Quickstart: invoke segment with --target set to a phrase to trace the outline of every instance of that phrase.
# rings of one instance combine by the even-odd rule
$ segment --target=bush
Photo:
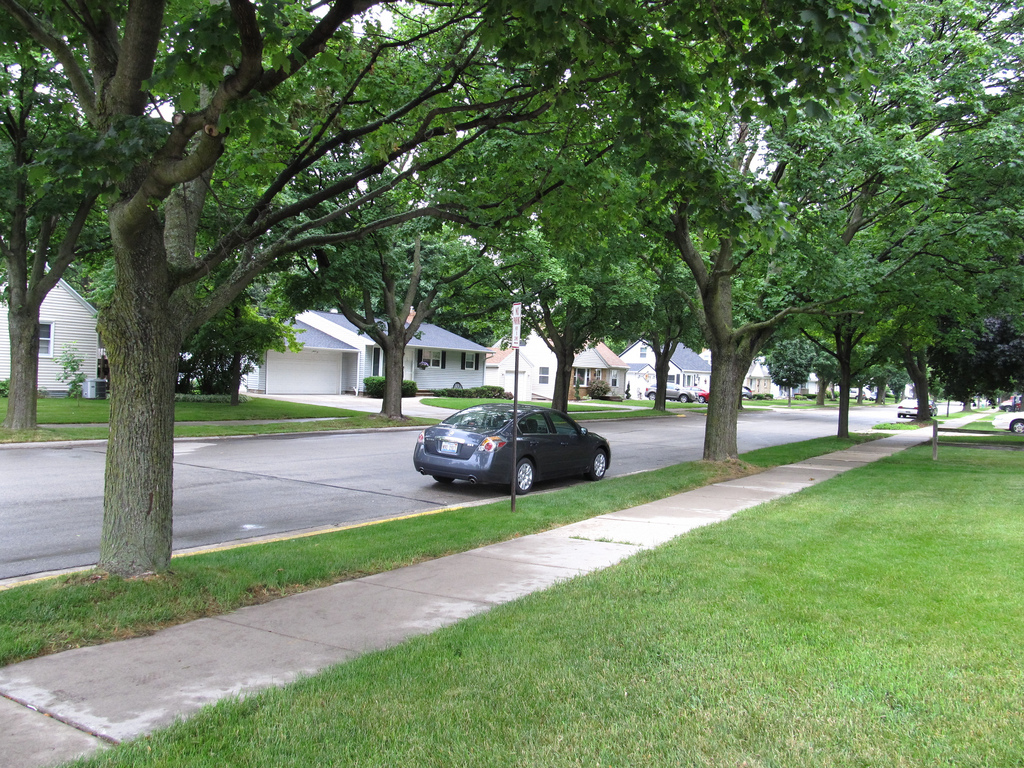
[[[437,397],[452,398],[497,399],[513,399],[512,393],[504,391],[502,387],[493,385],[485,385],[480,387],[459,389],[451,388],[432,390],[432,394]]]
[[[0,380],[0,397],[6,398],[9,397],[10,387],[10,379]]]
[[[770,393],[765,393],[761,394],[753,394],[752,397],[753,400],[759,400],[763,401],[768,400],[773,400],[774,396]]]
[[[198,394],[176,393],[174,398],[175,402],[206,403],[231,403],[231,395],[227,394],[214,394],[208,395]],[[240,393],[238,397],[239,404],[249,402],[252,398],[244,394]]]
[[[383,398],[385,390],[385,378],[380,376],[370,376],[364,378],[363,382],[366,396],[374,398]]]
[[[383,398],[385,394],[385,377],[379,376],[364,377],[363,382],[366,396],[374,398]],[[401,388],[402,397],[411,397],[416,395],[418,390],[417,383],[412,380],[403,380]]]
[[[591,382],[588,388],[589,395],[593,398],[605,398],[610,394],[611,388],[607,381],[600,379]]]

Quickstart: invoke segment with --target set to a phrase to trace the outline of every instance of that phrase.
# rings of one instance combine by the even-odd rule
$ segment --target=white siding
[[[462,350],[444,350],[444,367],[430,367],[423,369],[416,367],[417,349],[407,349],[405,361],[406,372],[413,371],[413,376],[405,376],[414,380],[420,390],[451,388],[457,381],[466,389],[482,386],[484,382],[486,352],[477,353],[467,352],[466,355],[477,355],[480,364],[477,369],[462,369]],[[428,356],[430,350],[424,350]]]
[[[52,323],[52,354],[48,356],[41,355],[39,361],[38,387],[54,393],[67,391],[67,383],[58,381],[57,376],[63,372],[58,360],[66,345],[75,344],[78,354],[85,359],[81,369],[89,379],[97,377],[97,368],[99,343],[96,327],[95,312],[61,280],[43,301],[40,312],[40,323]],[[11,371],[11,355],[6,304],[0,304],[0,379],[9,379]]]

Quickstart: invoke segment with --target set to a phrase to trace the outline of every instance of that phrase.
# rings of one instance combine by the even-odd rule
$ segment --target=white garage
[[[336,350],[314,350],[304,349],[298,352],[282,353],[268,350],[266,361],[266,394],[342,394],[344,377],[343,376],[344,364],[343,352]]]

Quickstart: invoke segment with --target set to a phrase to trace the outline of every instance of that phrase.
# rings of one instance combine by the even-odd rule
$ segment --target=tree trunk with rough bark
[[[14,298],[16,293],[12,288],[11,302],[8,313],[11,371],[7,413],[2,427],[14,430],[34,430],[37,426],[37,403],[39,340],[38,322],[39,306],[30,306],[26,301]]]
[[[927,352],[923,349],[915,350],[904,343],[903,348],[903,357],[907,372],[913,384],[918,405],[915,421],[931,421],[930,402],[927,362]]]
[[[710,461],[722,461],[738,457],[737,428],[739,409],[738,398],[733,394],[741,391],[743,381],[755,356],[741,337],[733,335],[722,343],[715,344],[712,348],[712,370],[704,446],[703,459]]]
[[[390,419],[400,420],[404,418],[402,411],[402,385],[404,378],[404,363],[405,343],[390,332],[386,339],[387,343],[384,348],[385,386],[384,397],[380,414]],[[403,329],[398,333],[405,333]]]
[[[165,570],[170,562],[172,538],[174,387],[183,335],[180,309],[172,306],[161,224],[153,214],[134,226],[125,226],[116,207],[110,212],[117,277],[111,300],[101,313],[100,324],[111,366],[110,435],[106,460],[103,525],[99,568],[114,574],[129,576]]]

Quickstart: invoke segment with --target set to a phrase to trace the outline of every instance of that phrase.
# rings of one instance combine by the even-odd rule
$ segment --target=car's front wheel
[[[597,481],[603,478],[607,469],[607,456],[605,452],[600,449],[596,451],[589,468],[585,475],[588,480]]]
[[[690,396],[682,392],[677,400],[681,403],[687,403],[691,402]]]
[[[1014,420],[1010,425],[1010,431],[1016,434],[1024,434],[1024,420]]]
[[[534,466],[530,459],[525,458],[518,461],[516,472],[516,490],[517,494],[526,494],[533,488],[535,476]]]
[[[707,403],[707,398],[706,398],[700,394],[697,398],[697,399],[699,403],[703,404]]]

